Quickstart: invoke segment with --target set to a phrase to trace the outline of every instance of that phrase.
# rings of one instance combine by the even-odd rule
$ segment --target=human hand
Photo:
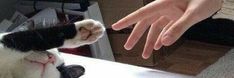
[[[157,0],[147,5],[132,13],[120,20],[116,23],[111,26],[115,30],[120,30],[125,28],[131,25],[136,23],[136,24],[132,32],[124,46],[126,48],[125,49],[129,50],[133,48],[134,46],[138,41],[146,30],[150,27],[149,32],[147,36],[146,42],[142,56],[146,59],[149,58],[152,53],[153,49],[158,50],[163,46],[169,46],[171,45],[177,40],[181,37],[181,35],[193,25],[209,17],[221,8],[222,2],[222,0]]]

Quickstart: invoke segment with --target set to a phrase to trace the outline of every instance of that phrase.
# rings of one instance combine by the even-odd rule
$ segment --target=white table
[[[85,75],[84,75],[80,78],[192,78],[191,76],[187,76],[179,74],[171,73],[158,70],[156,70],[140,67],[135,66],[131,65],[124,64],[108,61],[96,59],[85,57],[68,54],[66,54],[62,53],[62,57],[63,56],[65,61],[67,65],[74,64],[78,64],[84,66],[86,70]]]

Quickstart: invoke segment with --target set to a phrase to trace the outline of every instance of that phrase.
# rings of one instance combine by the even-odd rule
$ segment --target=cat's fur
[[[64,62],[62,58],[59,54],[54,48],[71,48],[78,47],[84,45],[91,44],[95,42],[100,38],[101,38],[105,30],[103,25],[100,22],[92,20],[88,19],[90,20],[86,20],[63,26],[59,26],[55,27],[39,29],[23,31],[10,33],[4,33],[0,34],[0,78],[77,78],[83,74],[84,74],[84,69],[83,67],[78,65],[68,66],[63,65]]]

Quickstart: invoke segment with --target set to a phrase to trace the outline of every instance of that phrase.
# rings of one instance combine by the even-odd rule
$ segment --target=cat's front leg
[[[100,38],[101,38],[105,30],[103,25],[99,22],[94,20],[88,19],[90,20],[86,20],[67,25],[47,28],[38,29],[25,31],[16,32],[3,35],[1,39],[0,38],[0,43],[5,47],[23,52],[27,52],[32,50],[35,51],[43,51],[54,48],[61,47],[72,48],[77,47],[88,44],[91,44],[98,40]]]

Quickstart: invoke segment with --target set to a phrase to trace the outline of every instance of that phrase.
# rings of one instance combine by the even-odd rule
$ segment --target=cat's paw
[[[65,40],[64,45],[63,47],[72,48],[77,47],[88,44],[91,44],[95,42],[103,36],[105,29],[103,25],[103,24],[98,21],[97,21],[90,19],[86,19],[88,20],[78,21],[80,22],[75,22],[76,29],[77,31],[77,36],[76,34],[75,38],[67,40]]]
[[[86,20],[78,22],[75,23],[76,27],[76,28],[78,31],[78,36],[80,36],[80,40],[88,42],[93,42],[97,41],[100,37],[102,37],[105,30],[104,26],[99,21],[91,20],[93,19],[90,19]]]

